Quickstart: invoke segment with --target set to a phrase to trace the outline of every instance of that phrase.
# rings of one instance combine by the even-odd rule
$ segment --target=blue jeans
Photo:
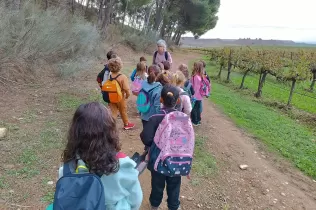
[[[193,109],[192,107],[191,115],[191,119],[193,124],[199,124],[197,123],[201,122],[201,113],[202,105],[202,101],[197,100],[195,103]]]
[[[151,181],[152,189],[151,194],[149,200],[150,200],[150,204],[154,207],[159,207],[161,203],[163,198],[163,194],[165,186],[166,183],[167,185],[167,193],[168,197],[167,202],[169,210],[176,210],[179,208],[180,204],[180,199],[179,201],[181,182],[181,176],[173,177],[164,176],[164,175],[159,173],[155,171],[151,171],[151,175],[152,177]]]

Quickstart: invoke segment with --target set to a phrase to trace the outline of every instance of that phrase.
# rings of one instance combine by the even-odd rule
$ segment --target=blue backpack
[[[149,92],[148,92],[143,89],[141,89],[138,94],[136,103],[138,111],[141,113],[147,113],[149,110],[151,105],[150,104],[150,97]],[[152,91],[151,89],[150,91]]]
[[[75,171],[75,161],[71,161],[64,164],[63,169],[63,176],[58,181],[56,185],[56,189],[54,197],[53,210],[74,210],[72,209],[81,210],[105,210],[105,199],[104,188],[99,176],[96,175],[89,172],[82,160],[78,160],[78,166]]]

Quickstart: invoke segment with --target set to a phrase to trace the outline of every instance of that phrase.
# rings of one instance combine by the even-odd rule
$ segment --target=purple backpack
[[[181,112],[177,111],[173,111],[165,116],[163,120],[160,124],[155,134],[154,141],[156,145],[160,150],[159,155],[155,162],[154,166],[154,170],[158,172],[167,176],[188,176],[190,172],[192,164],[195,140],[195,136],[191,121],[189,116]]]
[[[142,87],[143,80],[139,77],[135,77],[135,78],[131,85],[131,90],[134,95],[138,95],[138,94]]]

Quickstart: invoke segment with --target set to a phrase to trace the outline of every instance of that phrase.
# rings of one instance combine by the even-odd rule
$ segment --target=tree
[[[244,49],[241,49],[236,59],[236,65],[240,71],[243,75],[241,84],[239,88],[242,89],[244,88],[244,84],[246,77],[248,74],[250,72],[254,70],[256,66],[256,60],[255,55],[252,49],[248,48]]]
[[[287,106],[290,106],[295,88],[297,82],[306,80],[311,77],[310,76],[311,72],[310,73],[309,63],[306,54],[302,51],[296,55],[292,54],[291,59],[287,59],[288,68],[289,70],[284,72],[283,76],[286,80],[291,81],[291,88],[288,100]]]

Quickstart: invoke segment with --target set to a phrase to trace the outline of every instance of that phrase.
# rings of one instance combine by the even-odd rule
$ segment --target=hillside
[[[252,39],[201,39],[196,39],[193,37],[182,37],[181,40],[181,46],[184,47],[201,47],[205,48],[209,47],[226,46],[247,46],[251,45],[258,46],[307,46],[316,46],[316,45],[312,44],[303,43],[299,43],[289,40],[272,40]]]

